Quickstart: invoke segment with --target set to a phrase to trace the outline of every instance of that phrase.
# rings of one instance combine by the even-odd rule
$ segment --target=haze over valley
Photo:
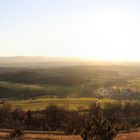
[[[0,140],[140,140],[140,0],[0,0]]]

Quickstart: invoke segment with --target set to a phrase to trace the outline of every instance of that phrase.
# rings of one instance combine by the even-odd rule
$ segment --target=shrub
[[[23,136],[24,134],[22,130],[20,129],[14,129],[14,131],[12,131],[10,135],[10,139],[19,138]]]
[[[81,138],[82,136],[83,140],[89,140],[93,139],[98,140],[112,140],[116,135],[116,131],[115,129],[108,120],[104,120],[96,118],[91,118],[93,119],[88,120],[86,125],[82,131],[81,134]]]

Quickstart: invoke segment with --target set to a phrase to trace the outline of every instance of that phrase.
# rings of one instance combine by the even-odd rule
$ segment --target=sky
[[[116,61],[140,61],[140,0],[0,0],[0,56],[38,56],[61,57],[73,57],[85,59],[105,60]]]

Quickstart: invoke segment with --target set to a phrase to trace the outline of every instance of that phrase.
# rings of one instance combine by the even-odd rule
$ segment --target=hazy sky
[[[140,0],[0,0],[0,56],[31,55],[40,56],[52,56],[90,58],[94,59],[115,60],[135,60],[140,61]]]

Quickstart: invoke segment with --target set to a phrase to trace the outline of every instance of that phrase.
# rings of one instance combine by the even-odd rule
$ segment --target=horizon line
[[[0,56],[0,58],[11,58],[22,57],[29,58],[30,57],[47,58],[53,59],[58,58],[63,59],[61,58],[66,59],[73,59],[81,61],[85,61],[94,62],[92,61],[96,62],[94,61],[99,62],[108,62],[123,63],[140,63],[140,60],[125,60],[127,59],[121,60],[113,60],[115,59],[111,60],[112,59],[108,60],[110,59],[104,59],[90,58],[83,58],[71,56],[72,57],[68,56],[48,56],[34,55],[11,55],[13,56],[8,55],[10,56],[6,55],[4,56]]]

